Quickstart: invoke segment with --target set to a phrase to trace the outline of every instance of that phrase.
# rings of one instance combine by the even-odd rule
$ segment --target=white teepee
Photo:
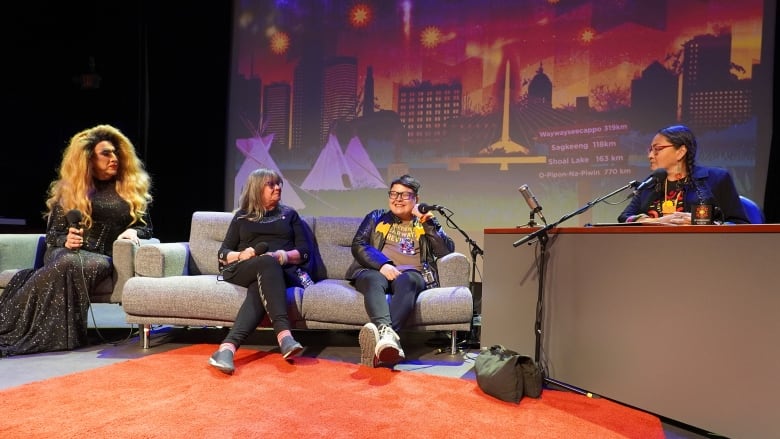
[[[330,134],[327,142],[317,159],[311,170],[301,185],[301,188],[305,190],[346,190],[351,188],[351,178],[350,171],[338,141],[334,134]]]
[[[270,147],[273,141],[274,134],[272,133],[263,138],[259,137],[236,139],[236,148],[244,154],[245,159],[235,176],[234,181],[234,207],[238,206],[239,198],[245,182],[249,174],[253,171],[261,167],[275,170],[282,176],[284,186],[282,193],[282,203],[297,209],[302,209],[306,206],[301,199],[289,183],[279,168],[269,154]]]
[[[349,169],[353,188],[385,188],[386,184],[382,178],[381,175],[369,156],[358,137],[354,136],[350,141],[344,155]]]

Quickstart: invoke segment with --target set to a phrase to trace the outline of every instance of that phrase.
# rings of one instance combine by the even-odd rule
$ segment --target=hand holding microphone
[[[269,247],[266,242],[261,242],[252,247],[248,247],[239,253],[238,259],[232,262],[223,265],[220,271],[223,272],[230,272],[234,271],[238,264],[252,257],[258,256],[263,254],[267,252]],[[254,254],[252,256],[242,259],[241,256],[246,249],[253,250]]]
[[[443,206],[435,204],[430,205],[425,203],[418,203],[414,208],[412,212],[414,215],[420,218],[421,222],[425,222],[426,221],[433,216],[432,211],[436,211],[446,216],[445,210],[449,211],[449,209]]]
[[[240,252],[239,256],[239,260],[241,261],[245,260],[264,254],[268,251],[269,247],[266,242],[261,242],[252,247],[247,247],[244,251]],[[251,250],[253,254],[248,256],[241,259],[241,254],[248,250]]]
[[[77,209],[72,209],[67,212],[65,216],[68,222],[68,232],[64,246],[69,249],[77,251],[83,244],[83,238],[82,236],[83,232],[81,222],[83,219],[83,215],[81,211]]]
[[[422,214],[426,214],[432,211],[437,211],[441,213],[446,207],[439,205],[435,204],[429,205],[425,203],[421,203],[416,206],[416,209]]]

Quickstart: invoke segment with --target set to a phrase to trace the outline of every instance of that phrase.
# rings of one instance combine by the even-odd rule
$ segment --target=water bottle
[[[297,268],[296,269],[296,274],[301,284],[304,289],[314,284],[314,283],[309,274],[304,270],[299,267]]]
[[[422,275],[424,279],[426,285],[426,289],[438,287],[438,283],[436,280],[435,275],[433,271],[427,262],[422,262]]]

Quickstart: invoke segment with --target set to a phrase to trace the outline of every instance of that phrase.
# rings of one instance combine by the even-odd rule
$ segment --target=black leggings
[[[237,314],[234,324],[223,342],[233,343],[238,348],[251,333],[255,331],[262,321],[264,317],[268,312],[275,333],[291,329],[287,314],[286,299],[286,286],[284,271],[275,258],[268,255],[262,255],[239,263],[234,273],[225,280],[234,284],[247,287],[246,297]]]
[[[364,295],[364,303],[371,322],[378,326],[383,324],[389,325],[397,332],[403,327],[406,321],[413,311],[418,293],[422,291],[425,287],[424,279],[419,272],[412,270],[405,271],[401,275],[391,282],[377,270],[371,269],[365,269],[359,273],[355,281],[355,288]],[[391,294],[389,304],[385,294]]]

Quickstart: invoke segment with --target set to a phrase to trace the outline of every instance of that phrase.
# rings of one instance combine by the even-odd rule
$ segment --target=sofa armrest
[[[129,240],[123,239],[119,239],[114,241],[112,249],[112,264],[114,269],[113,288],[112,297],[117,298],[117,300],[121,299],[122,290],[126,281],[131,277],[135,275],[135,255],[139,246]],[[161,242],[156,238],[150,239],[140,239],[140,245],[155,243]]]
[[[437,265],[440,287],[468,287],[470,282],[470,276],[471,267],[468,259],[463,253],[453,252],[437,260]]]
[[[43,255],[46,248],[45,239],[43,234],[30,234],[0,234],[0,272],[11,269],[38,268],[43,265]]]
[[[135,274],[138,276],[149,277],[165,277],[189,274],[189,243],[185,242],[180,242],[176,243],[157,243],[141,245],[137,250],[135,256]]]

